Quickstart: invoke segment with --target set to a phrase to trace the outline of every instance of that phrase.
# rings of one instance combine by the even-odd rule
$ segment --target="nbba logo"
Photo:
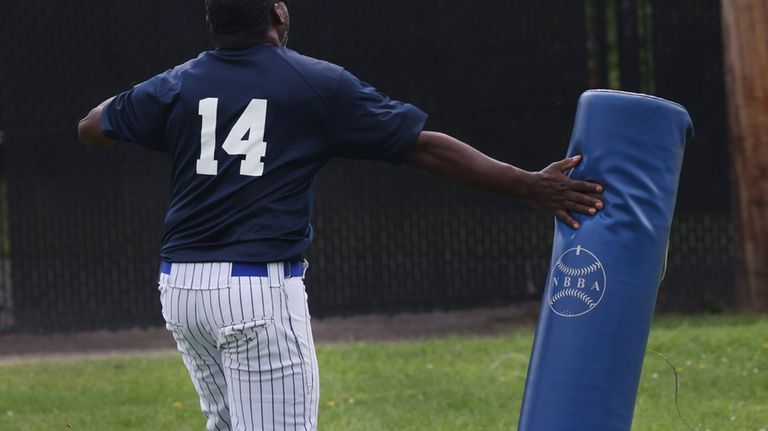
[[[597,306],[605,293],[606,283],[606,274],[602,263],[591,251],[578,246],[565,252],[554,262],[549,282],[549,307],[557,314],[564,317],[576,317],[587,313]]]

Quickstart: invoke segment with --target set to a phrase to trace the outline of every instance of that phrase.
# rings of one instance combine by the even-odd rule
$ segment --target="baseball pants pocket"
[[[254,363],[258,363],[257,370],[270,370],[271,366],[261,363],[265,360],[270,360],[270,349],[267,331],[267,326],[273,323],[272,319],[261,319],[252,321],[229,324],[218,329],[217,338],[217,348],[222,354],[225,368],[248,371],[254,369]]]

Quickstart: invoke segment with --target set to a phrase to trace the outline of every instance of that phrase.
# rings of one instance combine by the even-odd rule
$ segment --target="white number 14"
[[[262,160],[265,156],[267,144],[264,140],[266,123],[267,101],[260,99],[253,99],[237,121],[223,143],[222,147],[229,155],[246,155],[240,166],[240,175],[258,177],[263,175],[264,167]],[[196,166],[196,173],[202,175],[218,175],[218,162],[215,158],[218,98],[207,98],[199,101],[199,114],[202,118],[201,139],[201,154]]]

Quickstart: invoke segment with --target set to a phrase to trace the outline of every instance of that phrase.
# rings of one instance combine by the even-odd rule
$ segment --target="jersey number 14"
[[[258,177],[263,175],[264,167],[262,160],[266,154],[267,144],[264,140],[267,108],[267,100],[253,99],[246,108],[231,130],[221,147],[230,155],[245,155],[240,166],[240,175]],[[207,98],[199,101],[199,114],[202,118],[201,137],[201,153],[196,165],[196,173],[202,175],[218,175],[218,162],[215,158],[218,98]]]

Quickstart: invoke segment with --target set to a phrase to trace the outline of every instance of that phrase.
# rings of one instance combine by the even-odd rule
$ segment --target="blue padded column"
[[[583,154],[583,160],[570,174],[571,178],[594,181],[605,185],[605,208],[594,217],[578,216],[581,229],[575,230],[560,221],[556,222],[552,256],[527,378],[519,426],[519,431],[629,431],[657,292],[663,270],[686,138],[692,135],[692,123],[686,110],[680,105],[655,97],[615,91],[596,90],[585,92],[580,98],[568,156]]]

